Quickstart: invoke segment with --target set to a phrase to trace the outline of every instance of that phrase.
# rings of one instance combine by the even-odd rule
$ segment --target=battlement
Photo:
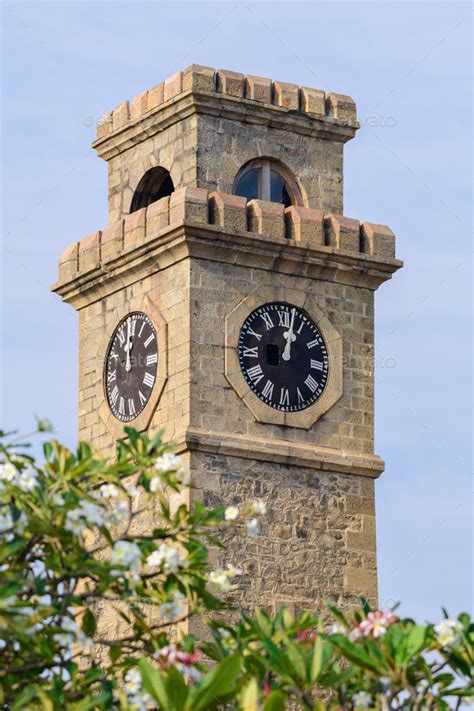
[[[184,98],[191,96],[213,98],[241,108],[241,115],[247,121],[253,109],[260,109],[260,121],[269,123],[270,117],[262,115],[261,109],[265,109],[272,114],[292,114],[293,118],[306,119],[303,126],[294,125],[294,131],[303,128],[307,131],[316,128],[315,123],[330,137],[336,140],[345,141],[352,137],[358,126],[355,102],[348,96],[335,93],[326,93],[321,90],[226,70],[220,70],[198,65],[191,65],[152,88],[136,96],[130,101],[124,101],[100,119],[97,126],[97,136],[94,145],[101,156],[110,139]],[[211,102],[198,107],[211,113],[217,113]],[[175,121],[179,116],[179,112],[175,112]],[[169,121],[171,117],[164,117],[165,122]],[[106,150],[104,157],[109,158]],[[257,118],[252,115],[252,122]]]
[[[97,231],[66,248],[60,256],[58,283],[52,288],[62,295],[68,291],[67,284],[87,281],[103,274],[111,274],[116,266],[133,259],[134,253],[150,255],[157,246],[169,244],[176,230],[185,228],[184,238],[188,237],[186,230],[194,229],[192,234],[211,239],[211,251],[217,249],[217,240],[226,240],[231,249],[238,248],[252,254],[258,248],[268,248],[282,255],[285,250],[298,250],[298,259],[309,261],[309,257],[321,260],[333,270],[338,261],[343,265],[358,266],[361,271],[374,269],[386,275],[377,277],[379,284],[403,264],[395,256],[395,235],[387,226],[364,222],[320,210],[294,206],[285,209],[283,205],[259,200],[247,201],[242,197],[191,187],[185,187],[117,221],[103,230]]]

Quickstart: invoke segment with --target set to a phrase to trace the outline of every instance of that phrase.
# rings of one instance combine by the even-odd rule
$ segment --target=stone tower
[[[227,558],[246,572],[236,599],[244,608],[257,604],[271,608],[285,602],[292,607],[317,609],[329,596],[342,605],[361,592],[374,601],[377,595],[374,483],[385,463],[373,451],[374,393],[374,291],[403,264],[395,258],[395,235],[386,227],[343,217],[343,146],[358,130],[355,104],[349,97],[263,78],[193,65],[129,102],[125,101],[100,121],[94,147],[109,167],[109,226],[69,246],[60,257],[58,283],[52,288],[79,313],[79,436],[109,452],[125,421],[140,429],[164,429],[190,463],[194,488],[190,496],[212,505],[232,505],[257,497],[266,501],[268,513],[256,538],[229,536]]]

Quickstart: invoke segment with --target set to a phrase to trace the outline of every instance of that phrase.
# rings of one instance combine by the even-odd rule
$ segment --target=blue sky
[[[471,605],[470,423],[471,348],[470,333],[470,150],[472,114],[470,90],[471,8],[468,3],[443,2],[222,3],[3,2],[2,343],[2,425],[30,431],[34,413],[50,416],[62,440],[75,443],[77,410],[77,319],[73,310],[48,291],[56,278],[57,256],[66,245],[107,224],[106,166],[90,147],[97,119],[106,111],[192,63],[226,68],[351,95],[356,100],[362,128],[345,149],[345,215],[390,225],[397,235],[397,252],[407,266],[376,294],[376,452],[386,459],[386,472],[377,483],[378,550],[381,605],[401,599],[403,613],[436,620],[442,603],[454,613]]]

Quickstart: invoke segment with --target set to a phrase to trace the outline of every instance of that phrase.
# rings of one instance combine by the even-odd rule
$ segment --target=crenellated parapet
[[[179,239],[197,244],[207,244],[206,256],[212,259],[212,250],[225,249],[232,251],[231,260],[235,261],[239,252],[249,255],[268,254],[279,257],[283,271],[288,272],[291,263],[301,262],[309,270],[312,264],[325,269],[327,277],[333,280],[346,279],[353,273],[365,274],[368,288],[375,288],[403,264],[395,258],[395,235],[387,226],[364,222],[320,210],[294,206],[287,208],[280,204],[258,200],[248,201],[242,197],[191,187],[177,189],[171,196],[163,198],[90,235],[66,248],[59,259],[59,279],[53,289],[64,297],[78,286],[85,289],[88,283],[106,274],[110,277],[116,268],[122,275],[125,266],[132,263],[137,255],[150,257],[173,247]],[[337,275],[338,268],[345,276]],[[274,270],[280,267],[276,261]]]
[[[268,124],[290,114],[294,120],[293,129],[298,131],[298,117],[303,122],[299,125],[302,131],[319,131],[328,138],[345,141],[352,137],[358,126],[355,101],[349,96],[294,84],[227,70],[217,70],[213,68],[194,64],[168,78],[163,82],[129,100],[124,101],[103,116],[98,122],[96,139],[94,146],[100,155],[109,158],[111,138],[128,131],[127,139],[133,142],[135,133],[132,129],[148,119],[152,119],[145,124],[148,135],[153,126],[152,116],[158,116],[166,124],[182,117],[179,112],[189,110],[189,97],[202,97],[194,104],[195,109],[218,115],[234,110],[240,118]],[[165,110],[173,106],[170,116]],[[129,143],[125,141],[122,148],[128,147]]]

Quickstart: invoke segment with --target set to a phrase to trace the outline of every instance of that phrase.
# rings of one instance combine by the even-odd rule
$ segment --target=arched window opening
[[[301,195],[292,176],[283,166],[275,161],[264,159],[257,159],[251,161],[241,168],[235,179],[233,193],[248,199],[260,199],[283,204],[286,208],[292,205],[303,205]]]
[[[133,196],[130,211],[132,213],[142,208],[146,207],[157,200],[170,195],[174,190],[174,186],[169,172],[163,168],[159,167],[155,167],[147,171],[140,181]]]

